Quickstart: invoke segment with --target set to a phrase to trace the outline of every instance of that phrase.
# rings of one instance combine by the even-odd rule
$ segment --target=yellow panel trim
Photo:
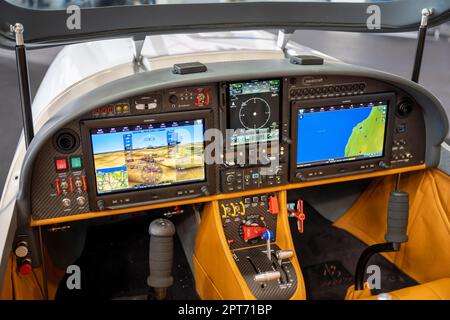
[[[426,165],[418,165],[411,167],[379,171],[368,173],[359,174],[320,180],[289,184],[275,187],[257,189],[227,194],[221,194],[184,200],[175,201],[132,207],[130,208],[87,213],[47,219],[37,220],[31,219],[30,224],[33,227],[72,222],[77,221],[132,213],[168,207],[202,203],[245,196],[261,193],[266,193],[283,191],[327,184],[384,176],[400,173],[416,171],[425,169]]]

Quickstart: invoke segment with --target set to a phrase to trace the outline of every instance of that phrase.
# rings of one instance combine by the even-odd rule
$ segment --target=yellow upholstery
[[[410,241],[401,245],[400,252],[383,254],[387,259],[393,263],[400,269],[420,283],[424,283],[450,277],[450,177],[437,169],[430,169],[418,172],[402,174],[401,185],[401,190],[409,192],[410,196],[410,212],[407,233]],[[394,189],[395,176],[389,176],[375,180],[344,216],[342,216],[334,225],[349,232],[367,244],[371,245],[384,242],[384,236],[386,231],[387,209],[389,193]]]
[[[403,289],[391,292],[389,294],[392,300],[450,300],[450,277],[442,279]],[[378,299],[378,296],[363,297],[361,300],[374,300]]]

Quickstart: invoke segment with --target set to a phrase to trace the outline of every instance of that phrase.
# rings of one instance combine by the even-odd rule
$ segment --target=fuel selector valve
[[[260,226],[251,226],[253,225],[247,226],[245,225],[241,227],[242,233],[242,238],[245,242],[249,242],[247,241],[258,238],[263,238],[263,234],[267,229],[267,228]]]

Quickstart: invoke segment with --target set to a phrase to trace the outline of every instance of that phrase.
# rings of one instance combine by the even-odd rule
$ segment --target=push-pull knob
[[[265,272],[257,274],[254,277],[254,281],[259,283],[260,282],[265,282],[276,281],[281,278],[281,273],[278,271],[267,271],[269,272]]]

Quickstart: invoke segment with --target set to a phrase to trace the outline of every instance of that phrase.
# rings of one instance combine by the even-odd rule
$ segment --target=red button
[[[56,170],[59,171],[67,171],[68,165],[67,163],[67,159],[63,158],[61,159],[57,159],[55,160],[56,166]]]
[[[31,273],[32,269],[31,265],[27,262],[24,263],[24,264],[20,266],[19,271],[19,273],[23,276],[29,275]]]

